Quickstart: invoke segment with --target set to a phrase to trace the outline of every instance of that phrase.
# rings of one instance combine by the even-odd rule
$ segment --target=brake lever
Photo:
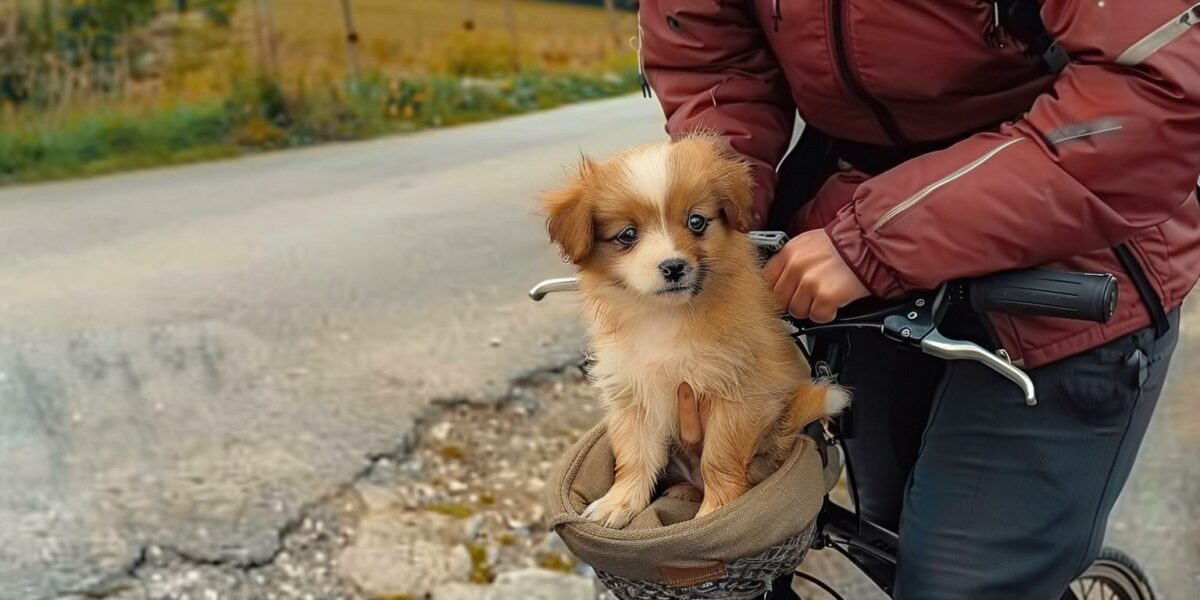
[[[973,360],[989,368],[1018,385],[1023,393],[1026,405],[1033,406],[1037,404],[1035,387],[1029,376],[1012,362],[1003,350],[994,353],[974,342],[949,338],[940,332],[938,328],[950,304],[950,286],[944,283],[932,296],[928,294],[919,295],[910,301],[906,311],[897,312],[885,318],[883,324],[883,334],[894,340],[919,349],[924,353],[946,360]]]
[[[1033,406],[1037,404],[1035,388],[1031,378],[1021,369],[1011,363],[1006,353],[993,353],[972,342],[947,338],[935,328],[920,341],[921,352],[946,360],[973,360],[990,368],[1019,386],[1024,394],[1026,405]]]
[[[973,342],[948,338],[937,329],[949,306],[949,286],[943,285],[936,292],[917,295],[904,304],[857,316],[847,321],[840,320],[828,325],[821,325],[803,321],[792,321],[798,331],[797,335],[813,334],[832,330],[867,327],[880,329],[883,335],[896,342],[918,349],[922,352],[946,360],[973,360],[991,369],[1020,387],[1027,406],[1037,405],[1035,387],[1029,376],[1012,362],[1003,350],[994,353]]]

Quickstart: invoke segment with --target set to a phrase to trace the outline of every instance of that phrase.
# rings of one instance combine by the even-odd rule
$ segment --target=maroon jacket
[[[848,165],[827,182],[797,218],[797,228],[824,227],[847,263],[876,296],[895,297],[952,279],[1040,265],[1069,270],[1116,273],[1120,281],[1120,302],[1114,319],[1105,325],[1060,319],[991,316],[999,340],[1026,368],[1042,365],[1147,326],[1151,317],[1110,248],[1127,241],[1167,310],[1177,307],[1200,275],[1200,206],[1195,193],[1200,173],[1200,4],[1167,0],[1043,0],[1044,23],[1073,61],[1054,77],[1014,39],[992,45],[993,4],[985,0],[894,1],[874,0],[642,0],[639,15],[644,70],[668,117],[667,129],[673,136],[701,126],[721,130],[757,168],[756,210],[760,226],[773,196],[776,166],[789,144],[796,109],[806,122],[840,139],[880,145],[902,145],[961,138],[945,150],[925,154],[871,178]]]

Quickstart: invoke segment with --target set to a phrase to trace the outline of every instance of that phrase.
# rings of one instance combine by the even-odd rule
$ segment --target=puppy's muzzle
[[[680,283],[684,278],[688,276],[691,270],[686,260],[679,258],[675,258],[662,261],[659,265],[660,272],[665,281],[672,284]]]

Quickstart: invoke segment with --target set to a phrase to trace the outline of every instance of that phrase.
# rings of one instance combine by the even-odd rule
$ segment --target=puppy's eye
[[[634,244],[637,240],[637,235],[638,233],[636,228],[632,226],[628,226],[621,231],[614,239],[623,245],[630,246]]]
[[[709,220],[702,215],[693,213],[689,217],[687,223],[689,229],[696,234],[700,234],[704,232],[709,224]]]

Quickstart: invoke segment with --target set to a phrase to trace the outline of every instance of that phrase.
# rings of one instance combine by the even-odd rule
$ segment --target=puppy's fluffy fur
[[[814,383],[807,376],[809,369],[790,336],[758,267],[756,253],[747,236],[752,184],[748,166],[717,136],[697,134],[675,141],[631,148],[601,162],[584,159],[565,185],[542,196],[549,234],[578,270],[595,363],[591,375],[606,408],[609,438],[616,458],[615,483],[607,494],[588,507],[587,516],[610,527],[622,527],[648,505],[673,452],[680,457],[676,390],[685,381],[711,405],[699,467],[704,497],[697,516],[708,514],[748,491],[748,466],[757,455],[780,460],[790,448],[794,434],[804,425],[843,408],[849,398],[840,388]]]

